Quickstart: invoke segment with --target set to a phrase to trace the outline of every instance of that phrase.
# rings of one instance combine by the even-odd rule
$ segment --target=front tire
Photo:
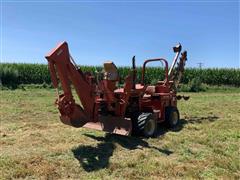
[[[179,122],[180,116],[179,117],[179,112],[177,108],[178,107],[168,106],[170,107],[166,107],[165,112],[165,120],[166,124],[169,128],[173,128],[177,126]]]
[[[152,113],[142,113],[138,116],[137,121],[135,128],[135,133],[136,131],[138,135],[139,134],[146,136],[144,137],[153,137],[155,135],[157,128],[157,124],[156,120],[153,115]]]

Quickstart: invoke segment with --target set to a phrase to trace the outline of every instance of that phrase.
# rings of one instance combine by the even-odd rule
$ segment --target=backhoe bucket
[[[84,112],[82,108],[77,104],[75,104],[74,107],[73,113],[70,114],[72,115],[66,115],[62,113],[60,109],[59,110],[61,114],[60,118],[61,122],[67,125],[68,125],[78,128],[78,127],[82,127],[84,125],[88,122],[89,122],[89,118],[88,117]]]

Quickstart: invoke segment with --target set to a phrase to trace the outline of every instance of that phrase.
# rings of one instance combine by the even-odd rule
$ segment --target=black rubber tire
[[[144,113],[146,112],[142,113],[135,119],[135,123],[133,123],[133,134],[136,135],[142,135],[146,137],[154,137],[156,133],[157,128],[157,124],[155,119],[154,118],[152,113]]]
[[[135,112],[131,114],[132,127],[132,131],[131,135],[134,136],[139,136],[140,134],[140,130],[138,126],[138,120],[139,112]]]
[[[167,127],[172,128],[176,127],[178,125],[180,117],[179,112],[177,108],[178,107],[168,106],[170,107],[166,107],[165,112],[165,120]]]

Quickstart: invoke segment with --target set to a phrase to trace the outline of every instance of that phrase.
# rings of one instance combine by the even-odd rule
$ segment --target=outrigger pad
[[[104,131],[106,132],[118,134],[127,136],[130,135],[131,135],[132,127],[131,119],[130,118],[116,117],[110,115],[108,116],[99,116],[99,122],[90,122],[86,123],[83,127]]]

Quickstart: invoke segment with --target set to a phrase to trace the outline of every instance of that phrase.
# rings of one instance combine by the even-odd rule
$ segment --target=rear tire
[[[179,117],[179,112],[177,108],[178,107],[168,106],[170,107],[166,107],[165,112],[165,120],[166,124],[169,128],[173,128],[177,126],[179,122],[180,116]]]
[[[157,128],[157,124],[155,119],[152,113],[141,113],[135,121],[136,121],[134,125],[133,132],[133,134],[138,135],[144,135],[146,137],[153,137],[155,135]]]

